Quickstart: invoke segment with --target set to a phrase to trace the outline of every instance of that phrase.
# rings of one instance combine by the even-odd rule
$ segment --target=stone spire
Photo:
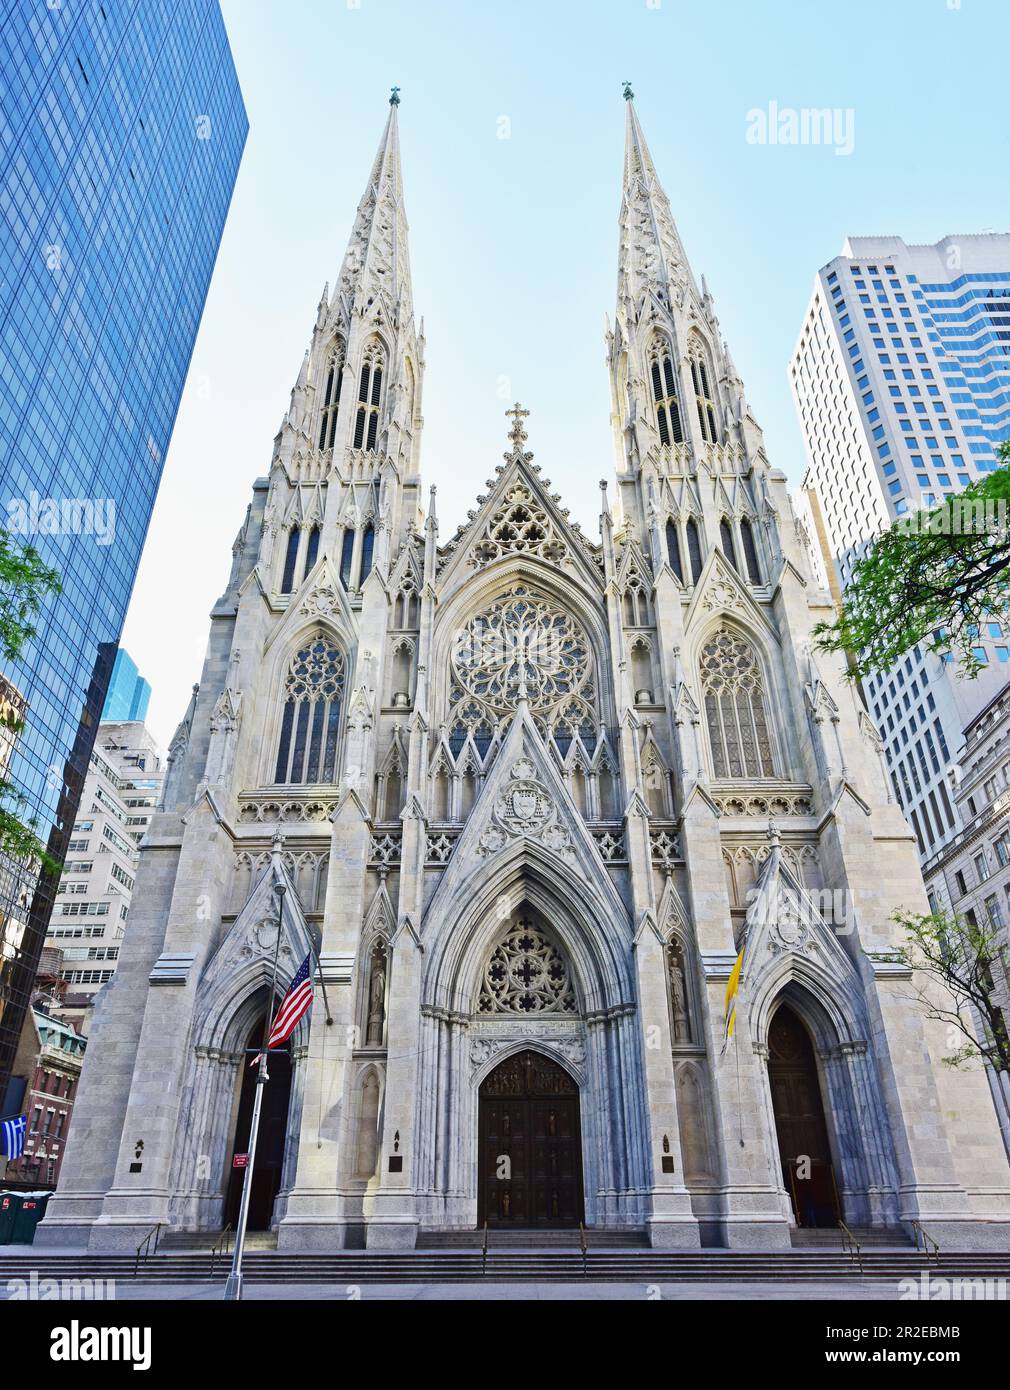
[[[408,229],[404,201],[398,128],[399,89],[393,88],[388,116],[365,191],[360,201],[335,292],[349,312],[365,313],[374,302],[379,301],[391,318],[407,322],[413,314],[408,248]]]
[[[637,318],[646,294],[651,291],[669,306],[679,287],[687,284],[690,277],[690,269],[673,217],[638,118],[630,85],[626,83],[624,92],[626,103],[626,125],[623,191],[620,219],[620,240],[618,286],[618,308]]]

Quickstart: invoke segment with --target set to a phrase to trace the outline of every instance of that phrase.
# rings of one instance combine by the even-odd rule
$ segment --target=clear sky
[[[846,235],[895,235],[923,243],[948,234],[1010,229],[1004,60],[1010,41],[1010,5],[1004,0],[701,0],[222,0],[250,122],[250,133],[123,639],[153,688],[149,724],[166,745],[201,672],[210,608],[226,584],[231,549],[256,477],[267,472],[273,441],[310,332],[323,282],[334,281],[385,118],[389,87],[401,86],[400,126],[415,302],[427,333],[422,470],[437,485],[443,540],[462,521],[505,449],[505,407],[518,397],[529,410],[529,448],[590,536],[597,536],[598,480],[613,473],[603,315],[613,310],[624,129],[623,79],[633,81],[638,112],[696,275],[704,274],[773,463],[799,482],[804,452],[786,381],[787,364],[817,268],[839,253]],[[854,150],[749,143],[747,113],[770,104],[852,111]]]

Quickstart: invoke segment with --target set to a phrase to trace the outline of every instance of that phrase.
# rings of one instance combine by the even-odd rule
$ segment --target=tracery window
[[[330,638],[319,633],[311,642],[298,650],[291,661],[285,681],[285,697],[275,774],[276,784],[331,782],[335,780],[341,706],[345,682],[345,662],[342,654]]]
[[[344,361],[344,346],[341,340],[337,339],[330,352],[321,410],[319,440],[318,445],[319,449],[328,449],[333,447],[338,416]]]
[[[578,1006],[567,961],[531,913],[522,913],[510,926],[506,935],[491,954],[483,973],[477,1007],[478,1014],[577,1014]]]
[[[774,758],[761,671],[756,652],[750,642],[740,634],[725,627],[716,632],[702,649],[700,665],[713,774],[716,778],[757,778],[775,776]]]
[[[532,713],[543,727],[554,718],[591,717],[595,712],[596,699],[590,643],[580,624],[548,598],[524,584],[519,584],[469,621],[458,633],[450,658],[450,702],[456,714],[468,723],[477,723],[491,715],[492,721],[514,711],[522,695],[527,699]]]
[[[715,401],[711,385],[709,369],[704,350],[698,342],[692,347],[690,364],[699,422],[703,439],[710,443],[718,443],[717,417]]]
[[[650,372],[660,440],[663,445],[683,442],[683,431],[676,387],[676,379],[671,348],[663,338],[655,338],[650,349]]]
[[[307,577],[316,563],[320,539],[320,528],[315,525],[309,533],[306,551],[306,555],[303,578]]]
[[[374,528],[370,522],[365,528],[362,534],[361,555],[359,569],[359,588],[363,585],[370,572],[372,567],[374,547]]]
[[[367,451],[375,450],[382,394],[384,355],[381,345],[376,341],[372,341],[365,350],[359,381],[358,398],[353,445],[357,449],[363,448]]]

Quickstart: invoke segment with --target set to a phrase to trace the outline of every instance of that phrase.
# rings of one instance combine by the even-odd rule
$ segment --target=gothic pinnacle
[[[522,407],[518,400],[511,409],[505,412],[507,416],[513,418],[513,423],[509,433],[509,440],[517,451],[525,443],[528,437],[522,426],[522,420],[528,416],[530,412]]]

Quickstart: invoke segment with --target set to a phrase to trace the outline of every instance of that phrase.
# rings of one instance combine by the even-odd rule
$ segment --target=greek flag
[[[3,1146],[3,1153],[9,1160],[19,1158],[23,1153],[26,1129],[26,1117],[22,1115],[15,1118],[2,1121]]]

